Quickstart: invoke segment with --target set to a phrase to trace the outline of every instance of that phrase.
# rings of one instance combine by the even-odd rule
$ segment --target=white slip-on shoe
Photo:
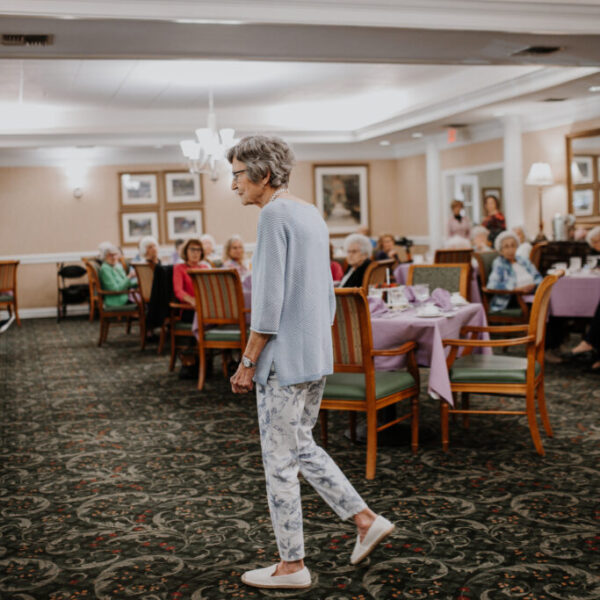
[[[311,587],[311,576],[309,570],[305,567],[294,573],[286,575],[273,575],[277,569],[277,565],[270,566],[245,572],[241,578],[243,583],[253,587],[262,588],[302,589]]]
[[[351,564],[355,565],[359,563],[371,553],[380,542],[392,532],[395,525],[380,515],[378,515],[371,525],[362,543],[358,534],[354,549],[351,556]]]

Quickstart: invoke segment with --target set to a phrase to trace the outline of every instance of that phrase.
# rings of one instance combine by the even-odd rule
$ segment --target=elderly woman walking
[[[231,382],[234,394],[252,391],[254,380],[257,385],[257,407],[268,502],[281,563],[243,573],[242,581],[248,585],[264,588],[306,588],[311,586],[311,574],[304,565],[304,547],[300,491],[298,472],[311,484],[343,521],[352,517],[359,531],[351,560],[352,564],[360,563],[395,526],[371,511],[327,453],[314,442],[311,432],[318,416],[326,375],[333,372],[331,329],[336,307],[329,262],[329,240],[326,225],[314,206],[292,195],[286,188],[293,163],[293,155],[286,143],[276,137],[252,136],[242,140],[227,153],[233,172],[232,189],[239,195],[242,205],[257,205],[260,209],[256,250],[253,257],[253,282],[251,332],[241,363]]]

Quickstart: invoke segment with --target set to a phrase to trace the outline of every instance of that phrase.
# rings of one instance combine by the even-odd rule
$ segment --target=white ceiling
[[[205,124],[209,89],[213,89],[219,125],[233,127],[241,133],[276,132],[316,155],[351,145],[364,155],[398,155],[408,145],[423,144],[410,136],[417,130],[427,136],[439,135],[449,123],[463,123],[476,128],[499,122],[506,116],[519,115],[522,119],[600,117],[600,94],[592,95],[588,87],[600,84],[600,0],[561,2],[554,0],[456,1],[444,0],[349,2],[297,0],[293,2],[163,2],[127,0],[112,2],[20,0],[18,7],[0,0],[0,21],[0,33],[50,33],[56,37],[50,48],[14,48],[0,45],[0,157],[17,156],[30,148],[91,145],[103,148],[137,149],[138,156],[179,156],[177,142]],[[532,44],[555,44],[564,48],[552,58],[514,57],[514,52]],[[498,23],[512,24],[514,33],[536,17],[549,29],[534,28],[532,34],[490,33]],[[175,18],[231,19],[235,9],[243,25],[204,23],[172,23]],[[310,10],[323,11],[339,20],[338,27],[311,26]],[[471,15],[459,26],[447,15],[452,5],[456,14]],[[393,28],[400,16],[413,30]],[[344,22],[355,25],[358,14],[364,15],[363,26],[343,27]],[[568,99],[560,104],[543,102],[550,97]],[[383,137],[392,142],[387,149],[378,145]],[[417,29],[419,22],[428,23],[428,29]],[[142,14],[146,22],[133,19]]]

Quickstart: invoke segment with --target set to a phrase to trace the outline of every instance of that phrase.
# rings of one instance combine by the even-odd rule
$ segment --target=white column
[[[428,219],[429,239],[429,244],[431,252],[442,246],[442,241],[444,228],[443,219],[441,178],[439,150],[434,140],[429,140],[426,146],[426,170],[427,192]]]
[[[524,224],[523,192],[524,180],[522,158],[522,136],[520,118],[516,116],[506,116],[504,120],[503,159],[504,163],[503,170],[503,211],[505,215],[508,229],[515,225]]]

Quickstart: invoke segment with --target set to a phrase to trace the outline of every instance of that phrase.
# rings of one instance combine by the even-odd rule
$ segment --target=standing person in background
[[[506,221],[504,216],[500,210],[499,200],[493,195],[487,195],[484,199],[484,208],[487,215],[482,222],[482,225],[489,230],[489,241],[493,244],[495,239],[501,232],[506,230]]]
[[[360,563],[395,526],[371,511],[327,453],[313,441],[312,430],[318,417],[326,376],[333,371],[331,328],[335,312],[335,301],[329,265],[329,237],[326,225],[315,206],[291,194],[286,187],[294,159],[290,148],[279,138],[253,136],[244,138],[227,153],[233,172],[232,188],[245,206],[254,205],[260,208],[254,263],[251,332],[241,363],[231,382],[234,394],[252,391],[254,380],[257,385],[258,416],[269,506],[281,563],[246,572],[241,578],[245,584],[261,588],[309,588],[312,576],[304,564],[304,547],[302,515],[298,471],[312,485],[343,521],[352,517],[358,529],[356,544],[351,557],[351,564]]]
[[[455,236],[459,236],[468,240],[469,240],[471,231],[471,223],[463,208],[463,201],[456,199],[451,202],[451,209],[452,213],[448,221],[446,231],[447,237],[451,238]]]
[[[250,272],[245,260],[245,251],[242,239],[239,235],[234,235],[229,238],[224,245],[223,258],[223,268],[233,268],[237,270],[241,280],[243,280]]]

